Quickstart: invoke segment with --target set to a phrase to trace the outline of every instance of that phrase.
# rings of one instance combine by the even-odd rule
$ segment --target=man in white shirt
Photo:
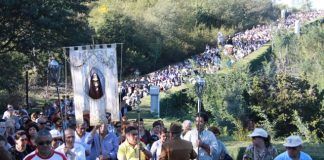
[[[88,132],[86,132],[86,122],[81,123],[83,124],[78,124],[76,125],[75,136],[75,142],[79,143],[83,145],[86,151],[86,156],[89,155],[90,155],[91,144],[89,144],[90,140],[92,139],[92,135]]]
[[[168,132],[166,128],[162,128],[159,133],[159,140],[158,140],[153,143],[151,148],[150,151],[152,153],[152,157],[151,160],[158,160],[161,153],[162,145],[162,144],[166,142]]]
[[[190,142],[192,142],[194,149],[198,155],[200,157],[197,159],[202,160],[213,160],[214,158],[213,156],[216,151],[217,151],[218,145],[217,140],[214,134],[210,131],[206,129],[205,130],[205,126],[208,121],[208,116],[204,113],[198,113],[196,117],[196,129],[191,130],[191,133]]]
[[[73,130],[69,128],[67,129],[66,129],[64,133],[65,135],[65,144],[63,144],[56,149],[55,150],[64,154],[65,154],[68,159],[69,160],[86,160],[85,152],[85,148],[80,144],[79,143],[75,143],[75,139],[74,130]]]
[[[55,149],[59,147],[63,142],[62,136],[60,132],[57,130],[51,130],[50,133],[52,137],[52,141],[51,143],[52,149]]]

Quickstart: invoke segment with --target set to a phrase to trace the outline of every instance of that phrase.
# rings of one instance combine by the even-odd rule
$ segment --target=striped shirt
[[[51,151],[52,153],[47,157],[43,157],[40,155],[39,155],[37,150],[36,150],[32,152],[26,156],[23,160],[45,160],[43,159],[50,160],[67,160],[66,155],[65,157],[62,153],[52,150]]]

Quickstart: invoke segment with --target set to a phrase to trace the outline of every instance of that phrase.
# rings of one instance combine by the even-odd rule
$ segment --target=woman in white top
[[[152,160],[158,160],[161,152],[162,144],[166,142],[167,138],[167,130],[168,129],[164,128],[160,130],[159,136],[159,140],[155,141],[152,145],[151,150],[150,150],[153,156],[151,159]]]
[[[191,135],[192,123],[190,120],[185,120],[182,124],[182,128],[183,132],[181,134],[180,138],[184,140],[190,141],[191,137],[190,139]]]

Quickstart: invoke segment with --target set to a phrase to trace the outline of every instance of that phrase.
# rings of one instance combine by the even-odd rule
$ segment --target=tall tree
[[[0,90],[15,91],[23,79],[23,73],[22,72],[24,64],[28,63],[31,65],[35,65],[39,70],[43,71],[46,66],[48,57],[46,54],[49,52],[58,52],[61,47],[73,45],[74,46],[84,44],[91,41],[91,37],[92,31],[88,25],[87,20],[87,16],[89,8],[86,2],[80,1],[50,0],[0,0],[0,59],[1,57],[0,65],[1,69]]]
[[[5,53],[15,51],[29,55],[31,54],[34,47],[37,51],[46,51],[67,45],[75,45],[82,44],[88,41],[90,41],[89,34],[91,34],[90,30],[87,24],[86,17],[89,8],[83,4],[82,1],[49,0],[35,0],[31,1],[27,0],[0,0],[0,10],[1,14],[0,19],[0,53]]]

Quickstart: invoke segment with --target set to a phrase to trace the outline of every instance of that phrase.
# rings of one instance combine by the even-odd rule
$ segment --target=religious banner
[[[103,44],[101,45],[95,45],[94,47],[89,45],[85,46],[69,47],[69,59],[71,68],[71,72],[73,88],[75,112],[76,119],[77,123],[83,122],[83,112],[90,112],[90,125],[93,126],[103,123],[107,122],[106,116],[106,112],[110,112],[113,120],[119,120],[119,111],[118,88],[117,70],[116,51],[116,44]]]

